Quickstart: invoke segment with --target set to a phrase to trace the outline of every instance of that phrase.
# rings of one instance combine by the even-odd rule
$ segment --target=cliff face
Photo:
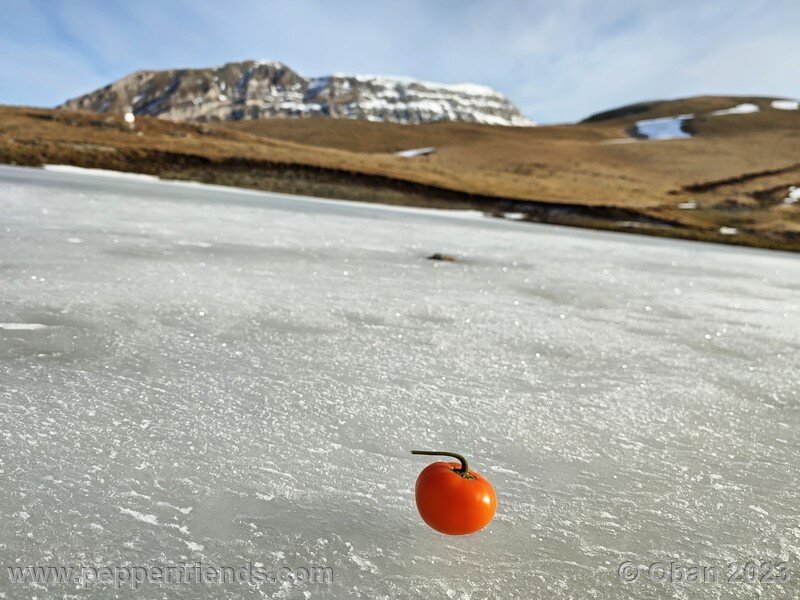
[[[526,117],[504,96],[485,86],[470,84],[447,85],[420,81],[408,78],[338,74],[308,79],[280,62],[244,61],[211,68],[135,72],[102,88],[66,102],[63,107],[104,112],[157,116],[176,120],[209,121],[317,116],[410,124],[451,121],[513,126],[530,126],[535,124]]]

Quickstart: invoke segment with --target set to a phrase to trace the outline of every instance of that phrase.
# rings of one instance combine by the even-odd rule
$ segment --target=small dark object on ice
[[[442,261],[449,262],[459,262],[458,257],[449,254],[441,253],[437,252],[427,257],[428,260]]]

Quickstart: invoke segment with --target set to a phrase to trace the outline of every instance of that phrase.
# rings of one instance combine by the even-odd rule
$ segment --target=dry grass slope
[[[703,97],[641,104],[594,116],[579,124],[530,128],[510,128],[451,123],[410,126],[330,119],[281,119],[210,124],[179,123],[153,118],[139,118],[131,128],[118,116],[75,111],[0,107],[0,161],[24,164],[60,163],[151,173],[156,175],[303,194],[438,207],[473,207],[492,212],[524,212],[532,220],[800,251],[800,204],[783,204],[789,185],[800,185],[800,111],[773,110],[770,98]],[[635,120],[693,113],[692,139],[623,142]],[[709,113],[743,102],[756,103],[762,110],[752,114],[713,116]],[[434,146],[434,154],[410,159],[393,156],[397,150]],[[736,227],[737,235],[720,235],[719,227]],[[697,210],[679,210],[678,203],[696,202]]]

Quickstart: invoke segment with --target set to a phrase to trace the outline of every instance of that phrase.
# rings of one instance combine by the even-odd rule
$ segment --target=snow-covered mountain
[[[454,121],[513,126],[530,126],[536,124],[526,117],[504,96],[488,87],[472,84],[448,85],[398,77],[338,74],[313,78],[304,77],[280,62],[243,61],[210,68],[135,72],[102,88],[66,102],[63,107],[104,112],[132,112],[136,115],[150,115],[179,120],[208,121],[317,116],[383,121],[408,124],[444,121]]]

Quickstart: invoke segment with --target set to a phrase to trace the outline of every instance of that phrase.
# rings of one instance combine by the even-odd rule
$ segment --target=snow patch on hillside
[[[399,151],[395,153],[396,156],[406,158],[410,158],[427,155],[435,152],[436,148],[434,147],[425,147],[421,148],[411,149]]]
[[[80,167],[71,165],[51,164],[46,164],[42,168],[51,171],[66,173],[72,173],[84,175],[112,177],[126,179],[158,181],[158,177],[152,175],[111,170]]]
[[[771,102],[771,106],[776,109],[783,110],[796,110],[800,109],[800,101],[796,100],[785,100],[775,100]]]
[[[743,103],[727,109],[712,111],[711,116],[717,116],[734,115],[755,113],[760,111],[759,107],[755,104],[751,103]]]

